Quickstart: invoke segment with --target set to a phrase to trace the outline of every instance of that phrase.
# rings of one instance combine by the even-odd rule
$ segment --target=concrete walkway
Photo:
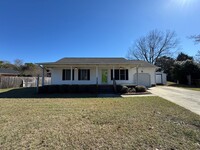
[[[145,97],[150,96],[154,96],[156,95],[149,93],[151,94],[143,94],[139,95],[141,94],[129,95],[122,95],[120,96],[126,98],[131,97]]]
[[[194,91],[181,88],[172,87],[166,86],[156,86],[158,87],[153,87],[149,89],[149,93],[150,92],[155,95],[159,96],[170,101],[179,105],[199,115],[200,115],[200,92],[198,91]]]

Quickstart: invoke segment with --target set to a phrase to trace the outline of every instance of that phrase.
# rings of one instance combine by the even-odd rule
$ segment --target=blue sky
[[[178,37],[181,41],[180,50],[190,55],[195,55],[198,49],[200,49],[200,45],[194,45],[193,41],[186,37],[195,34],[200,34],[200,21],[199,17],[200,11],[199,7],[200,5],[200,0],[0,0],[0,60],[5,60],[12,61],[16,59],[21,59],[25,62],[40,62],[55,61],[63,57],[125,57],[129,48],[132,44],[134,40],[141,36],[146,35],[151,29],[156,29],[164,31],[168,29],[176,32]]]

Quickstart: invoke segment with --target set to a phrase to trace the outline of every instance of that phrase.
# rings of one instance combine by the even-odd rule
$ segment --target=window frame
[[[121,80],[122,81],[129,80],[129,73],[128,75],[129,70],[127,69],[114,69],[115,75],[115,80]],[[113,69],[111,69],[111,80],[113,80]],[[121,76],[123,75],[124,77]],[[123,74],[122,73],[123,70]]]
[[[65,81],[70,81],[71,79],[71,69],[62,69],[62,80]],[[74,69],[72,69],[72,80],[74,80]],[[67,74],[67,71],[69,73]],[[68,75],[69,75],[70,76],[66,76]]]
[[[78,69],[78,79],[79,81],[89,81],[90,80],[90,69]],[[84,74],[85,74],[85,75]],[[84,76],[83,76],[84,75]]]

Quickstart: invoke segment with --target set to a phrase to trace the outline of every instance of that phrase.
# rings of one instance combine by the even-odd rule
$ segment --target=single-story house
[[[4,76],[9,77],[14,77],[19,75],[19,72],[11,69],[1,68],[0,69],[0,77]]]
[[[50,70],[51,74],[51,84],[55,85],[60,84],[87,84],[108,85],[112,85],[114,80],[116,84],[129,85],[143,85],[148,87],[156,85],[155,72],[157,67],[151,64],[144,61],[136,60],[128,60],[124,58],[63,58],[55,62],[37,63],[42,67],[44,72],[45,69]]]

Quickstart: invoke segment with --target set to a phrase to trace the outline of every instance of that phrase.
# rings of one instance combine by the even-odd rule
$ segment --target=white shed
[[[156,83],[157,85],[161,84],[165,85],[167,82],[166,73],[160,72],[156,72]]]

